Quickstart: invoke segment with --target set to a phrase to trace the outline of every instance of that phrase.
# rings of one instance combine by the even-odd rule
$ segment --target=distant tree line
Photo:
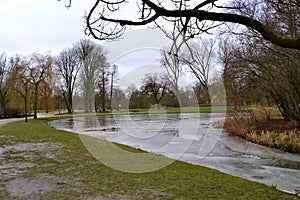
[[[55,109],[66,109],[68,113],[74,113],[74,108],[73,101],[79,96],[84,99],[84,111],[90,112],[101,107],[102,111],[109,107],[107,96],[109,92],[112,94],[114,89],[114,80],[117,73],[117,66],[110,66],[107,62],[103,48],[99,45],[88,39],[82,39],[74,44],[71,48],[67,48],[61,51],[58,56],[52,56],[49,54],[42,54],[34,53],[28,56],[16,55],[8,58],[4,52],[0,56],[0,118],[25,116],[27,122],[27,113],[32,113],[35,119],[39,110],[44,110],[48,112]]]
[[[212,6],[216,8],[215,1],[208,1],[200,7],[186,11],[185,7],[178,7],[178,13],[198,13],[197,16],[178,16],[175,11],[173,12],[175,19],[168,22],[174,22],[174,32],[168,33],[160,24],[156,24],[174,43],[161,52],[160,64],[166,73],[160,74],[146,74],[140,86],[130,85],[125,92],[117,83],[118,75],[118,67],[107,62],[104,48],[89,40],[81,40],[77,42],[70,48],[65,49],[57,56],[34,54],[26,57],[18,56],[7,58],[5,54],[0,55],[0,117],[7,117],[26,115],[32,111],[35,117],[38,110],[66,109],[68,113],[73,113],[77,108],[86,112],[104,112],[108,110],[124,108],[148,108],[154,105],[171,107],[182,106],[195,106],[227,103],[237,108],[242,105],[259,105],[276,106],[286,120],[294,120],[300,122],[300,69],[299,38],[300,25],[299,20],[299,5],[294,1],[252,1],[238,1],[232,6],[216,7],[222,9],[229,9],[231,13],[223,16],[237,16],[241,19],[249,19],[249,22],[261,22],[259,27],[252,24],[244,26],[223,25],[218,24],[218,39],[194,39],[199,34],[186,34],[183,28],[187,27],[191,31],[195,25],[206,33],[213,26],[206,29],[199,22],[190,26],[182,21],[192,22],[190,17],[196,17],[202,12],[198,10],[212,2]],[[280,45],[270,38],[266,40],[265,30],[269,33],[276,33],[276,37],[284,37],[283,40],[290,41],[288,46]],[[149,9],[159,12],[164,16],[168,10],[162,10],[150,1],[142,1],[146,6],[143,10],[142,14]],[[193,77],[194,82],[184,88],[180,84],[180,78],[187,74]],[[212,69],[217,65],[223,68],[212,77]],[[102,16],[101,21],[129,23],[132,21],[112,21]],[[268,25],[267,29],[261,30],[264,24]],[[102,3],[111,5],[111,2],[101,1]],[[189,1],[178,1],[182,5]],[[128,3],[121,1],[116,4]],[[172,1],[177,6],[177,1]]]
[[[52,108],[54,100],[52,97],[52,85],[54,77],[53,68],[54,61],[51,56],[34,53],[26,57],[18,55],[8,58],[3,52],[0,56],[0,117],[10,117],[25,116],[27,122],[27,114],[30,110],[34,112],[34,118],[37,118],[37,111],[42,108],[47,111]]]
[[[184,73],[182,67],[184,62],[173,55],[162,51],[161,64],[166,73],[162,74],[147,74],[142,81],[142,85],[136,86],[130,85],[125,92],[121,90],[117,83],[118,79],[118,67],[107,62],[105,51],[102,46],[88,39],[82,39],[73,44],[73,46],[62,50],[56,57],[49,54],[40,54],[36,53],[26,56],[16,55],[8,58],[4,52],[0,57],[0,118],[25,116],[26,120],[29,113],[33,114],[34,118],[37,118],[37,113],[41,110],[48,112],[52,110],[56,110],[63,112],[74,113],[75,109],[87,112],[105,112],[109,110],[124,108],[148,108],[153,105],[157,105],[170,107],[187,106],[195,106],[209,103],[203,92],[203,86],[208,87],[208,76],[205,83],[200,82],[185,88],[179,87],[179,77]],[[190,59],[184,59],[194,71],[199,70],[196,64]],[[225,102],[224,99],[217,99],[213,102]],[[175,68],[171,69],[175,63]],[[178,72],[177,67],[181,68]],[[208,71],[204,72],[207,76]],[[173,62],[169,61],[173,58]],[[204,70],[208,70],[209,66]]]

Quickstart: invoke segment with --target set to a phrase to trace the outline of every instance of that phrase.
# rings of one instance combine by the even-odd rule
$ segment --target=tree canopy
[[[168,23],[177,23],[179,29],[182,33],[187,34],[191,37],[198,35],[203,32],[207,32],[211,29],[224,23],[231,23],[243,25],[259,33],[265,39],[281,47],[300,50],[300,36],[290,35],[284,31],[284,19],[281,27],[277,29],[272,28],[269,23],[261,18],[264,13],[259,9],[268,3],[273,5],[271,9],[277,9],[283,12],[291,12],[291,10],[299,14],[300,0],[257,0],[253,1],[247,0],[230,1],[214,0],[201,0],[203,1],[181,0],[158,1],[144,0],[129,1],[123,0],[95,0],[93,7],[87,13],[85,17],[86,23],[86,34],[91,35],[96,39],[103,40],[113,40],[122,36],[128,26],[143,26]],[[66,7],[71,7],[72,0],[68,0]]]

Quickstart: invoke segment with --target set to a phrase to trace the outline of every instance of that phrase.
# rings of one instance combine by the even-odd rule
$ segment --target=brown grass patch
[[[274,115],[277,115],[278,118],[278,113],[271,113],[271,111],[267,109],[263,109],[255,108],[257,109],[248,110],[245,112],[233,113],[225,119],[212,123],[212,126],[221,128],[220,126],[224,124],[224,129],[231,135],[238,136],[252,142],[263,145],[289,152],[294,153],[300,153],[300,126],[299,122],[291,121],[286,121],[282,119],[274,119]]]

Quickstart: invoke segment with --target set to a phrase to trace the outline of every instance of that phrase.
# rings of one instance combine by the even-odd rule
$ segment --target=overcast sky
[[[130,72],[131,75],[136,76],[135,69],[139,70],[140,66],[158,63],[158,58],[160,54],[160,48],[167,45],[168,42],[161,32],[150,30],[141,30],[132,31],[125,35],[125,39],[117,42],[110,43],[97,41],[90,37],[85,36],[84,32],[85,24],[83,17],[85,11],[89,11],[95,0],[72,0],[72,7],[68,9],[64,5],[69,2],[66,0],[59,1],[55,0],[0,0],[0,53],[5,52],[8,56],[12,56],[16,54],[27,55],[35,52],[40,53],[46,53],[51,52],[52,55],[56,55],[65,48],[69,47],[81,38],[88,38],[103,45],[108,54],[107,56],[109,61],[113,61],[118,64],[120,73],[124,75]],[[153,49],[149,51],[149,48],[155,48]]]
[[[85,10],[89,10],[91,6],[91,0],[73,0],[72,8],[68,9],[64,6],[68,1],[46,0],[0,0],[0,52],[5,52],[9,55],[20,54],[29,54],[34,52],[43,53],[49,51],[53,52],[55,54],[64,48],[70,46],[79,39],[86,37],[84,34],[84,29],[85,25],[82,17]]]
[[[127,52],[138,49],[151,47],[160,48],[168,43],[160,32],[151,30],[146,30],[132,32],[126,35],[125,40],[112,43],[105,43],[95,40],[91,37],[85,36],[84,32],[85,24],[82,16],[93,6],[94,0],[72,0],[72,7],[68,9],[64,5],[69,2],[66,0],[59,1],[55,0],[0,0],[0,52],[6,52],[10,56],[17,54],[26,55],[34,52],[41,53],[51,52],[55,55],[65,48],[70,46],[82,38],[88,38],[103,45],[108,53],[109,61],[113,60]],[[142,59],[141,55],[139,58]]]
[[[153,30],[140,29],[132,31],[126,34],[123,40],[116,42],[108,43],[95,40],[91,37],[85,36],[84,32],[85,24],[83,17],[85,11],[89,11],[95,0],[72,0],[72,7],[68,9],[64,5],[69,2],[66,0],[56,1],[58,0],[0,0],[0,53],[5,52],[8,56],[12,56],[16,54],[27,55],[34,53],[46,53],[50,52],[52,55],[56,55],[63,49],[71,46],[80,39],[84,38],[88,38],[94,41],[102,44],[108,53],[107,57],[110,62],[118,64],[121,76],[128,78],[128,73],[132,78],[132,82],[139,83],[136,80],[137,73],[133,72],[136,70],[140,74],[140,67],[154,65],[158,65],[158,59],[160,55],[160,49],[169,45],[170,41],[165,38],[161,32]],[[151,54],[146,56],[144,54]]]

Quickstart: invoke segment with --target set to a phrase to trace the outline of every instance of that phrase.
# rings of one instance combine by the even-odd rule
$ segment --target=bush
[[[224,127],[228,134],[240,137],[249,141],[274,148],[293,153],[300,153],[300,132],[299,128],[298,123],[294,122],[287,122],[282,120],[272,121],[272,115],[269,109],[259,107],[251,110],[247,109],[246,111],[233,113],[229,116],[224,119],[219,120],[211,124],[213,127],[220,128]],[[292,130],[291,127],[296,127]],[[281,130],[285,128],[287,130]]]

